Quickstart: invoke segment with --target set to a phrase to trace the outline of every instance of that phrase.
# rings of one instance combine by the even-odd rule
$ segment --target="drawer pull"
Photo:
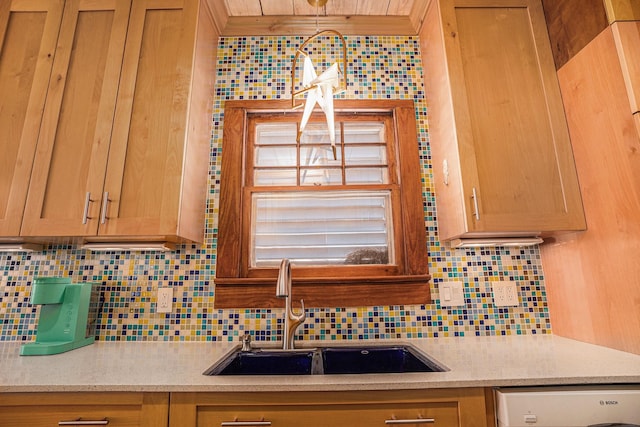
[[[478,222],[480,219],[479,208],[477,192],[475,187],[473,187],[472,190],[472,195],[474,210],[473,214]]]
[[[385,420],[385,424],[390,425],[416,424],[428,424],[435,423],[435,419],[431,418],[418,418],[414,419],[389,419]]]
[[[103,224],[106,222],[107,218],[107,208],[109,201],[109,192],[104,192],[101,213],[101,218],[100,223]]]
[[[105,425],[109,425],[109,419],[105,418],[101,420],[82,420],[82,418],[78,418],[77,420],[67,421],[62,421],[58,422],[58,426],[86,426]]]
[[[269,421],[231,421],[229,422],[222,422],[221,425],[223,427],[236,427],[245,426],[249,427],[256,426],[271,426],[271,422]]]
[[[91,199],[91,194],[90,192],[86,192],[82,221],[82,224],[87,224],[88,219],[93,219],[87,215],[89,215],[89,203],[95,201]]]

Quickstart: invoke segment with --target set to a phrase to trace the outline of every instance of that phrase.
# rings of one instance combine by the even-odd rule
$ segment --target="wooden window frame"
[[[414,105],[412,100],[335,100],[334,105],[335,111],[362,112],[388,112],[392,113],[395,135],[394,156],[396,176],[391,181],[399,184],[394,211],[396,264],[387,266],[352,266],[320,271],[316,268],[301,267],[292,269],[293,295],[294,300],[304,299],[306,307],[333,307],[416,304],[428,304],[430,300],[428,265],[421,176]],[[249,113],[261,113],[302,114],[290,111],[290,103],[285,100],[271,101],[227,101],[225,106],[221,174],[217,250],[215,308],[270,308],[283,306],[284,300],[275,297],[277,268],[249,268],[248,259],[250,223],[248,210],[251,194],[245,187],[247,182],[246,155]]]

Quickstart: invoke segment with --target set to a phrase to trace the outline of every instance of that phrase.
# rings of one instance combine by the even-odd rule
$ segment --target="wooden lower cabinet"
[[[195,426],[263,426],[284,427],[301,426],[308,427],[345,426],[424,425],[446,427],[462,426],[467,427],[488,427],[494,425],[492,397],[490,392],[482,388],[382,391],[308,392],[287,391],[283,392],[221,393],[173,393],[171,397],[170,427]]]
[[[123,393],[89,392],[77,393],[0,393],[0,425],[4,427],[76,425],[74,421],[83,420],[82,425],[107,425],[111,427],[157,427],[168,426],[169,393]]]
[[[0,427],[77,425],[104,425],[120,427],[156,427],[235,426],[312,427],[343,426],[426,425],[440,427],[490,427],[495,425],[492,391],[488,388],[465,388],[459,389],[372,391],[300,392],[293,391],[273,392],[243,392],[145,393],[105,392],[0,393]]]

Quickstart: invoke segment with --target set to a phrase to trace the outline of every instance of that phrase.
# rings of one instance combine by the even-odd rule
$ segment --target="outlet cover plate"
[[[519,304],[518,294],[516,282],[508,281],[500,281],[496,282],[492,282],[494,305],[499,307],[508,306],[518,306]]]
[[[164,287],[162,288],[158,288],[157,299],[157,313],[170,313],[172,310],[173,288],[169,287]]]

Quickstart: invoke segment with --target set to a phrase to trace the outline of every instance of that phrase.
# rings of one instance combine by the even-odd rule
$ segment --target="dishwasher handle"
[[[602,423],[598,424],[594,424],[586,427],[640,427],[640,426],[636,424],[618,423]]]

